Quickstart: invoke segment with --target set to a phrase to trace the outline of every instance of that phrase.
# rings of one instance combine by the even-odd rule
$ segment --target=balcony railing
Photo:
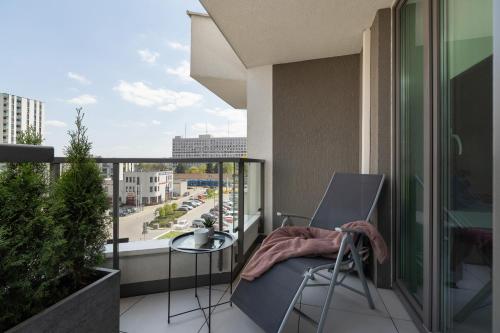
[[[217,208],[218,223],[217,230],[229,230],[237,239],[236,245],[235,258],[230,258],[236,262],[234,271],[238,271],[242,268],[256,237],[263,231],[264,215],[264,160],[248,158],[112,158],[96,157],[95,161],[99,164],[107,164],[112,166],[111,180],[108,184],[111,190],[111,207],[110,211],[113,220],[112,227],[112,238],[108,246],[112,246],[112,267],[120,270],[120,244],[128,239],[127,235],[120,235],[120,203],[125,198],[120,198],[120,192],[124,193],[125,179],[119,179],[123,172],[119,165],[131,163],[144,165],[159,164],[166,166],[173,170],[177,164],[189,165],[208,164],[216,166],[216,173],[211,173],[211,184],[216,195],[210,203],[213,212]],[[22,145],[10,145],[0,144],[0,163],[9,162],[17,163],[28,162],[41,162],[50,164],[51,180],[57,179],[67,160],[63,157],[54,157],[54,151],[52,147]],[[225,200],[231,202],[232,207],[225,215]],[[246,232],[252,225],[252,234],[247,236]],[[159,246],[165,246],[165,242],[158,242]],[[231,164],[230,172],[224,171]],[[142,199],[138,198],[137,203],[142,204]],[[222,257],[219,266],[222,271]],[[121,190],[119,182],[123,182]],[[131,239],[131,243],[138,239]],[[155,200],[155,204],[161,203]],[[156,233],[160,231],[151,230]]]

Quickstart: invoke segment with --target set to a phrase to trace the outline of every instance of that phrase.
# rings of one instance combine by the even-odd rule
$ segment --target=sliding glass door
[[[456,333],[466,332],[483,333],[492,332],[492,275],[493,123],[493,0],[401,0],[396,7],[396,172],[397,213],[396,284],[429,331]]]
[[[442,332],[491,332],[492,312],[492,285],[491,281],[492,253],[492,119],[493,112],[492,63],[493,48],[492,39],[492,0],[440,0],[440,107],[438,111],[440,115],[441,179],[440,191],[441,201],[440,241],[441,249],[441,288]]]

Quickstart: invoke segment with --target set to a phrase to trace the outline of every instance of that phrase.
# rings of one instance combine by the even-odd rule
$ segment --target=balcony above
[[[246,69],[235,53],[214,22],[209,16],[202,14],[187,12],[191,19],[191,59],[190,76],[214,93],[233,107],[238,109],[242,109],[246,108]]]

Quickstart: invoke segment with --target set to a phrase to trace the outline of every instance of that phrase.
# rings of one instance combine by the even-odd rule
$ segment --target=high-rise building
[[[247,154],[247,137],[213,137],[207,134],[205,135],[199,135],[198,138],[183,138],[179,136],[174,137],[172,141],[172,158],[201,158],[205,157],[209,158],[216,157],[245,157]]]
[[[0,143],[16,143],[17,136],[21,131],[25,131],[29,127],[33,127],[38,134],[43,134],[44,107],[44,103],[40,101],[23,97],[13,95],[6,93],[0,93],[0,127],[1,131],[0,138]]]

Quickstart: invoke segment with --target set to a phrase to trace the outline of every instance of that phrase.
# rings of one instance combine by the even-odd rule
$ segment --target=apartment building
[[[174,137],[172,141],[172,158],[178,158],[225,157],[245,157],[247,154],[247,137],[214,137],[211,135],[207,134],[205,135],[199,135],[198,138],[183,138],[179,136]]]
[[[18,96],[6,93],[0,93],[0,127],[1,131],[0,139],[0,143],[4,143],[15,144],[18,133],[25,130],[29,127],[34,127],[37,133],[43,134],[44,107],[44,103],[38,100]]]
[[[123,180],[120,181],[120,200],[121,204],[131,205],[136,206],[157,204],[163,202],[171,196],[174,188],[173,181],[173,171],[125,171],[123,175]]]
[[[100,163],[99,166],[101,170],[101,173],[104,178],[111,178],[113,175],[113,163]],[[120,170],[119,179],[123,181],[123,176],[124,172],[130,172],[135,171],[135,164],[133,163],[120,163],[119,166],[119,172]]]

